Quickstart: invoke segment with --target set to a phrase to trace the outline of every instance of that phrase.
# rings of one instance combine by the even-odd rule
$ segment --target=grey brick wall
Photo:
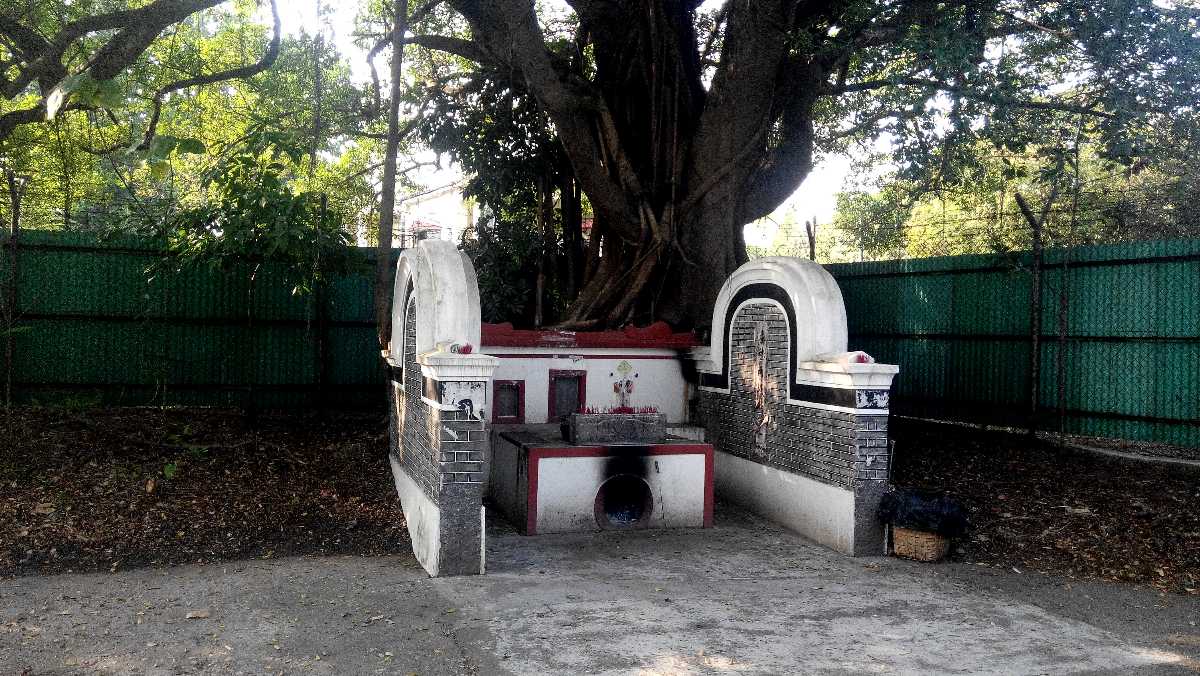
[[[469,418],[465,412],[434,410],[433,421],[440,433],[436,443],[439,452],[441,484],[460,483],[482,484],[484,475],[484,458],[487,442],[487,432],[484,421],[474,418]]]
[[[885,416],[870,416],[788,404],[788,334],[785,314],[776,306],[767,302],[745,305],[734,318],[730,327],[731,368],[728,394],[701,390],[698,403],[699,423],[706,427],[709,440],[718,450],[756,462],[846,488],[854,488],[865,482],[886,481],[888,476],[887,420]],[[754,406],[755,330],[764,331],[767,349],[766,372],[766,410],[770,413],[764,436],[755,433],[762,412]]]
[[[420,366],[416,361],[416,301],[415,294],[409,302],[405,317],[405,334],[403,359],[405,376],[404,384],[392,383],[391,427],[392,453],[409,476],[420,486],[427,496],[436,501],[439,494],[441,483],[441,472],[437,461],[438,455],[429,431],[439,429],[437,412],[422,401],[422,382]]]
[[[416,359],[416,297],[407,308],[404,329],[404,383],[390,383],[390,452],[405,472],[438,507],[437,560],[432,569],[439,575],[479,574],[483,537],[480,515],[487,439],[486,423],[459,410],[444,411],[424,401],[425,380]]]
[[[424,385],[415,351],[416,311],[414,298],[409,304],[405,322],[404,385],[392,383],[391,431],[391,451],[406,471],[430,498],[436,500],[441,493],[441,487],[447,484],[482,484],[485,470],[484,466],[487,437],[485,422],[460,411],[444,411],[428,405],[422,398]]]

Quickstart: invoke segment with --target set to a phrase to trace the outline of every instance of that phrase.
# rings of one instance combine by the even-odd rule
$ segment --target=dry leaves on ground
[[[252,423],[238,412],[203,409],[108,408],[79,411],[51,408],[15,408],[8,419],[5,442],[14,450],[0,454],[0,484],[6,499],[0,502],[0,576],[36,572],[116,570],[133,566],[305,554],[376,554],[408,551],[407,535],[386,459],[385,417],[381,414],[300,413],[260,416]]]
[[[1078,578],[1144,583],[1169,592],[1200,594],[1200,471],[1100,456],[1020,435],[895,419],[891,427],[896,443],[893,478],[898,485],[946,491],[961,499],[970,511],[971,531],[956,549],[956,559]]]

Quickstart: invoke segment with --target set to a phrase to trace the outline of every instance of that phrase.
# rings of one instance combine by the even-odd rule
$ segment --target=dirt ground
[[[199,409],[91,409],[21,408],[13,410],[0,458],[0,577],[38,573],[113,571],[137,566],[267,558],[296,554],[408,554],[403,517],[389,478],[383,414],[314,414],[260,415],[252,425],[240,412]],[[962,500],[971,513],[971,533],[953,549],[953,560],[1022,571],[1039,571],[1072,579],[1134,582],[1177,594],[1200,594],[1200,472],[1062,450],[1050,443],[1017,435],[897,419],[891,425],[896,443],[894,481],[900,485],[947,491]]]
[[[316,414],[259,415],[252,425],[240,412],[197,409],[107,408],[78,410],[30,407],[11,411],[0,438],[0,495],[0,577],[34,573],[112,571],[136,566],[266,558],[297,554],[382,554],[408,551],[404,520],[389,477],[383,415]]]
[[[1073,579],[1136,582],[1172,593],[1200,594],[1200,470],[1096,455],[1021,435],[898,419],[889,427],[896,442],[893,481],[898,485],[945,491],[959,498],[970,511],[971,526],[968,537],[958,543],[952,557],[957,560],[1053,574]]]

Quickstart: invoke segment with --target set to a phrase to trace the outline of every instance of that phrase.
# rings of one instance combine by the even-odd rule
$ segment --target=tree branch
[[[139,151],[147,149],[156,132],[156,128],[160,117],[163,98],[169,93],[195,86],[200,86],[233,79],[248,78],[270,68],[277,59],[280,50],[281,38],[281,23],[276,0],[270,0],[273,19],[273,36],[260,60],[255,63],[204,75],[200,75],[182,79],[160,87],[155,93],[152,100],[152,112],[141,142],[138,147]]]
[[[408,39],[408,43],[456,55],[473,62],[484,64],[494,64],[495,60],[489,57],[477,42],[453,37],[437,35],[414,35]]]
[[[701,185],[712,175],[731,171],[730,166],[759,135],[764,123],[772,119],[779,73],[787,57],[787,34],[779,27],[788,24],[788,13],[782,1],[768,1],[753,4],[732,3],[729,8],[719,67],[715,73],[705,107],[701,113],[692,151],[694,175],[687,180],[690,185]]]
[[[814,105],[818,97],[819,85],[828,76],[820,64],[812,63],[806,66],[793,63],[784,74],[784,85],[777,96],[782,103],[779,127],[779,141],[765,153],[761,161],[747,178],[738,200],[737,221],[743,223],[754,221],[771,213],[799,186],[812,170],[815,133],[813,118]]]
[[[96,79],[109,79],[129,65],[144,51],[147,38],[152,32],[151,40],[164,28],[202,10],[221,4],[225,0],[156,0],[142,7],[80,18],[67,24],[48,40],[38,37],[41,42],[35,49],[28,49],[25,58],[27,63],[19,80],[30,82],[44,74],[62,70],[61,60],[67,49],[77,40],[91,33],[117,29],[117,35],[110,39],[90,62],[89,68]],[[13,25],[21,25],[8,15],[6,27],[1,28],[10,38],[20,33]],[[139,45],[144,45],[134,53],[133,49]],[[33,45],[25,34],[26,41]]]
[[[0,141],[7,139],[13,132],[17,126],[34,123],[44,120],[46,115],[45,102],[41,102],[34,107],[10,111],[0,116]]]
[[[96,80],[110,80],[137,60],[163,29],[199,11],[221,4],[225,0],[153,0],[144,6],[85,17],[67,23],[48,40],[35,30],[22,24],[19,19],[7,10],[0,14],[0,33],[18,48],[20,60],[9,65],[17,70],[16,77],[4,82],[0,94],[5,98],[11,99],[21,94],[32,82],[37,81],[44,97],[69,74],[62,62],[64,54],[78,40],[92,33],[113,30],[118,31],[90,57],[84,70]],[[43,118],[31,119],[30,109],[7,113],[0,125],[0,140],[7,138],[18,125],[36,122]],[[35,108],[45,114],[44,103]]]
[[[640,211],[637,201],[616,178],[617,169],[602,158],[620,158],[623,153],[620,142],[611,131],[604,132],[607,107],[591,83],[570,73],[570,69],[557,62],[547,49],[532,3],[508,0],[450,0],[450,5],[467,19],[477,43],[488,57],[523,78],[529,91],[552,121],[581,187],[589,197],[596,215],[607,222],[620,237],[633,241],[640,237]]]
[[[1112,114],[1090,107],[1051,101],[1034,101],[974,91],[964,87],[929,79],[910,77],[898,77],[878,80],[862,81],[828,89],[825,94],[837,94],[868,91],[893,86],[906,86],[919,87],[954,94],[961,97],[999,106],[1060,111],[1099,117],[1114,118]]]

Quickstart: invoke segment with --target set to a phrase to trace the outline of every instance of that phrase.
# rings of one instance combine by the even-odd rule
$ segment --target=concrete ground
[[[787,674],[810,673],[1193,673],[1200,670],[1200,598],[1160,595],[1148,589],[1122,585],[1084,584],[1028,573],[955,564],[922,565],[893,559],[848,559],[724,505],[718,505],[716,529],[523,537],[498,524],[489,534],[489,574],[485,577],[428,579],[410,557],[289,559],[0,581],[0,674],[228,674],[232,673],[393,674]]]

